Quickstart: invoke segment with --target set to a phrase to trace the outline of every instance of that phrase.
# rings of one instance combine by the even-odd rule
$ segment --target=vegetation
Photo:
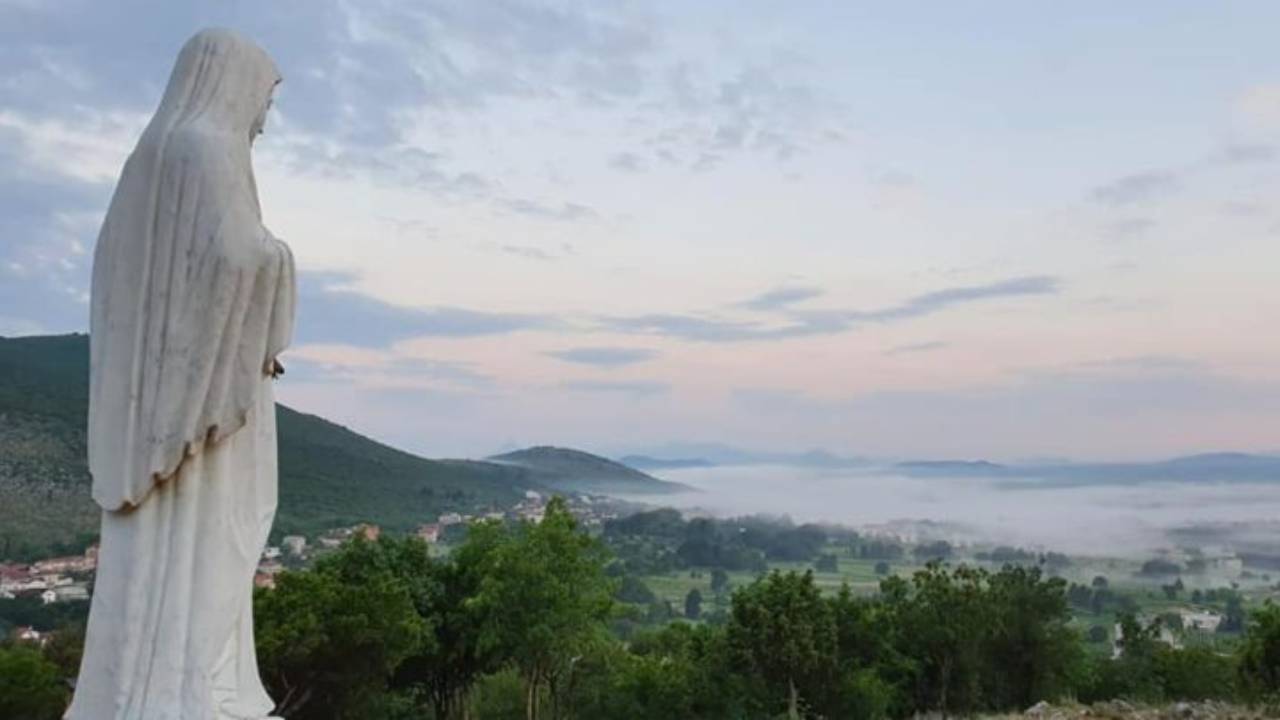
[[[683,571],[711,587],[712,598],[695,589],[683,595],[683,619],[608,551],[621,527],[664,533],[672,543],[709,535],[724,542],[726,524],[681,523],[661,513],[616,524],[605,538],[586,535],[557,498],[540,524],[478,522],[448,556],[436,559],[417,538],[355,539],[306,570],[282,572],[275,588],[254,595],[260,669],[282,715],[293,720],[535,718],[887,718],[938,712],[959,715],[1021,711],[1041,701],[1126,699],[1147,702],[1220,699],[1266,703],[1280,691],[1280,608],[1265,605],[1249,616],[1248,631],[1234,650],[1192,644],[1180,649],[1161,641],[1165,620],[1142,621],[1120,610],[1120,656],[1089,650],[1108,639],[1105,627],[1093,626],[1087,639],[1071,617],[1072,602],[1093,602],[1099,592],[1113,592],[1105,579],[1082,587],[1045,574],[1046,563],[989,569],[931,562],[908,577],[884,577],[873,594],[861,595],[848,586],[824,593],[813,570],[775,570],[744,579],[720,568]],[[57,717],[78,661],[81,614],[35,619],[66,624],[42,650],[19,645],[0,648],[0,709],[3,717]],[[29,620],[36,607],[12,607]]]

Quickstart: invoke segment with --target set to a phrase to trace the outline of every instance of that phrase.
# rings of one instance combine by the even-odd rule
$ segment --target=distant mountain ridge
[[[643,455],[627,455],[617,459],[619,463],[641,471],[654,470],[668,470],[715,467],[715,464],[707,460],[698,458],[683,458],[667,459],[655,458]]]
[[[944,460],[940,461],[912,461],[897,463],[892,469],[914,476],[951,476],[1001,478],[1013,480],[1031,480],[1063,485],[1118,484],[1156,482],[1280,482],[1280,457],[1267,455],[1232,452],[1198,454],[1151,462],[1063,463],[1027,465],[1002,465],[981,460],[975,461]]]
[[[641,458],[649,463],[680,462],[698,462],[700,467],[723,466],[780,465],[803,467],[843,468],[868,466],[872,462],[864,458],[837,455],[821,449],[815,449],[804,452],[777,452],[748,450],[720,443],[672,443],[663,445],[634,450],[627,458]],[[657,469],[657,465],[650,465],[650,469]]]
[[[608,494],[613,493],[658,493],[691,491],[690,487],[657,479],[633,467],[582,451],[550,446],[538,446],[488,457],[489,461],[527,469],[532,477],[543,484],[564,491]]]

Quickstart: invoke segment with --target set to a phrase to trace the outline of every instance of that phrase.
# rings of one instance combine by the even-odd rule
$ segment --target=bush
[[[66,686],[60,680],[57,666],[44,658],[36,648],[18,645],[0,648],[0,717],[13,720],[59,720],[69,700]]]

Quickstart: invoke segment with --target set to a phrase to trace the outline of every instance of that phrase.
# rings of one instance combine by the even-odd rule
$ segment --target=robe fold
[[[258,720],[273,707],[258,677],[252,633],[252,580],[274,516],[277,486],[275,415],[270,371],[291,337],[296,293],[292,253],[263,226],[250,157],[252,139],[260,129],[279,75],[270,58],[258,46],[227,30],[198,32],[182,49],[159,107],[122,171],[95,249],[91,299],[89,458],[94,500],[103,508],[102,537],[83,662],[68,717],[74,720]]]

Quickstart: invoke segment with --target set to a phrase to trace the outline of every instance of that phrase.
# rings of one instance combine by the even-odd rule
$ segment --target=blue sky
[[[1280,6],[1261,2],[907,2],[897,3],[655,2],[47,2],[0,0],[0,335],[84,330],[91,248],[118,170],[158,99],[178,46],[201,26],[226,25],[257,39],[276,59],[286,80],[254,157],[268,225],[293,246],[303,277],[300,330],[280,397],[396,444],[435,455],[477,455],[515,444],[557,443],[612,453],[683,441],[901,457],[1151,457],[1214,449],[1279,450],[1277,234],[1280,229],[1280,55],[1271,36]]]

